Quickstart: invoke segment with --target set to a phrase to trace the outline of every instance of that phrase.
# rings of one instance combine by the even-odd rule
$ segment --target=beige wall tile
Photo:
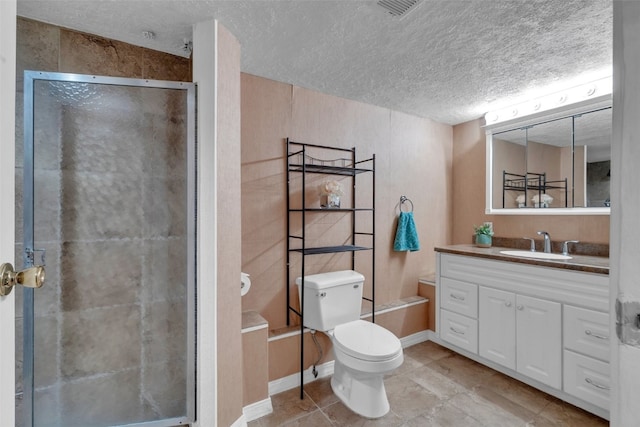
[[[163,301],[145,304],[143,308],[142,323],[143,361],[147,364],[172,361],[178,365],[186,379],[184,359],[186,355],[187,340],[186,333],[187,315],[185,302],[181,300],[174,301]]]
[[[60,38],[60,29],[54,26],[35,21],[19,18],[17,20],[17,40],[16,61],[17,63],[16,74],[17,81],[16,88],[19,93],[23,93],[23,72],[26,70],[55,72],[59,71],[58,67]],[[16,109],[17,115],[20,115],[21,110]]]
[[[143,78],[148,79],[182,81],[188,82],[192,81],[191,68],[191,62],[189,58],[184,58],[179,56],[167,55],[166,53],[145,49],[143,52]]]
[[[140,393],[140,370],[129,370],[63,384],[60,391],[61,397],[60,415],[61,419],[61,425],[116,425],[124,423],[131,423],[143,421],[139,397]],[[101,404],[95,404],[98,397]]]
[[[143,78],[143,61],[142,48],[136,47],[129,44],[84,33],[60,29],[60,54],[59,71],[95,75],[101,75],[117,77]]]
[[[142,276],[142,259],[140,253],[140,243],[129,241],[103,241],[101,242],[67,242],[62,244],[61,267],[61,306],[63,311],[71,311],[125,304],[138,304]]]
[[[184,363],[178,363],[172,361],[152,364],[146,366],[142,373],[143,378],[142,383],[143,395],[148,407],[153,413],[150,419],[160,419],[186,416],[186,392],[187,388],[186,379],[186,368]]]
[[[140,307],[131,305],[123,305],[99,310],[88,310],[64,313],[63,317],[61,342],[62,350],[61,373],[64,380],[76,379],[101,373],[121,370],[138,368],[141,362],[141,332],[139,327],[140,317]],[[95,391],[94,396],[105,397],[100,393]]]

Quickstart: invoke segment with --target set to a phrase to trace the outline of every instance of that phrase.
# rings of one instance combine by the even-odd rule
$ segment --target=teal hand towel
[[[413,216],[413,212],[400,212],[394,243],[394,251],[418,251],[420,247],[418,236]]]

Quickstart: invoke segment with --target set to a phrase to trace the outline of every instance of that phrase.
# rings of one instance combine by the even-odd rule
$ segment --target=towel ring
[[[405,196],[403,194],[400,198],[400,211],[403,212],[402,207],[405,202],[409,202],[411,206],[411,210],[406,212],[413,212],[414,208],[413,202]]]

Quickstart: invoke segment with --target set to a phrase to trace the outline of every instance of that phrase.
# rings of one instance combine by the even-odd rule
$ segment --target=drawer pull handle
[[[509,307],[513,304],[509,301],[505,301],[505,306],[507,307]]]
[[[459,335],[465,335],[465,332],[463,331],[458,330],[455,328],[450,326],[450,330],[455,333]]]
[[[521,311],[524,310],[524,306],[522,305],[517,305],[516,309]]]
[[[592,337],[599,339],[606,340],[610,339],[609,338],[608,336],[599,335],[592,332],[591,330],[587,329],[586,331],[585,329],[585,334]]]
[[[609,387],[599,384],[587,377],[586,379],[585,377],[585,382],[586,382],[590,385],[599,389],[606,390],[610,390],[610,387]]]
[[[451,292],[450,297],[453,299],[460,301],[464,301],[465,299],[465,297],[464,296],[460,296],[452,293]]]

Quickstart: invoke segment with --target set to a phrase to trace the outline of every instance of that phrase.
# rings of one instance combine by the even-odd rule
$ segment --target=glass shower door
[[[110,426],[143,423],[150,426],[181,425],[193,420],[195,385],[195,187],[194,88],[192,84],[49,73],[27,72],[25,76],[25,128],[24,167],[15,171],[24,184],[16,198],[22,197],[23,223],[15,228],[24,232],[17,252],[24,265],[46,264],[46,278],[44,288],[22,291],[23,358],[17,350],[17,364],[22,363],[23,375],[16,384],[23,393],[16,416],[21,426]]]

